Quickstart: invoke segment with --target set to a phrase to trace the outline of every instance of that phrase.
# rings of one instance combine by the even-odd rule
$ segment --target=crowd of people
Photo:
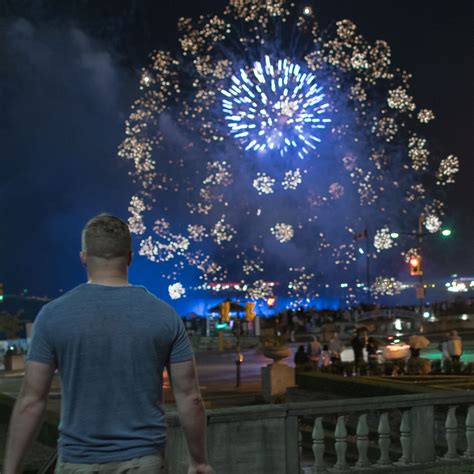
[[[341,364],[341,355],[345,347],[336,331],[328,344],[322,344],[314,334],[312,340],[308,342],[305,348],[304,344],[299,345],[294,357],[294,362],[297,368],[304,368],[316,370],[324,369],[332,365],[337,366]],[[384,361],[380,350],[380,342],[373,337],[368,336],[367,328],[361,327],[356,330],[356,334],[349,343],[353,352],[354,374],[361,374],[361,368],[366,365],[375,372],[374,367]],[[463,350],[462,339],[456,330],[452,330],[443,337],[439,344],[438,348],[442,355],[442,368],[451,363],[459,363]],[[421,360],[421,348],[414,342],[410,345],[408,361],[411,365]],[[399,365],[395,365],[393,375],[399,375]]]

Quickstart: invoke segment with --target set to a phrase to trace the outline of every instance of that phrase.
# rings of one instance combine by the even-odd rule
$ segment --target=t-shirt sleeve
[[[34,321],[31,341],[26,358],[27,361],[35,361],[57,366],[57,362],[56,351],[49,334],[46,310],[42,309]]]
[[[175,314],[175,328],[173,341],[171,346],[170,357],[170,363],[174,363],[183,362],[193,359],[193,354],[189,338],[186,332],[184,324],[177,314]]]

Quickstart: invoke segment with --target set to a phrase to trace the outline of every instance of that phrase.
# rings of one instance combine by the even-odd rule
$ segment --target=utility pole
[[[420,316],[423,316],[424,303],[425,291],[423,281],[423,267],[421,267],[419,274],[419,288],[418,292],[419,302],[419,306]],[[424,235],[423,231],[424,215],[420,214],[418,222],[418,234],[419,250],[421,259],[421,263],[423,260],[423,235]]]
[[[366,274],[367,296],[367,304],[370,305],[371,303],[371,298],[370,267],[369,245],[369,243],[368,226],[366,226],[365,234],[366,240]]]
[[[236,361],[235,359],[236,367],[236,388],[240,388],[241,374],[240,367],[243,361],[243,356],[241,352],[241,340],[240,342],[241,334],[241,322],[239,318],[240,317],[237,317],[236,322],[236,327],[237,331],[236,336]]]

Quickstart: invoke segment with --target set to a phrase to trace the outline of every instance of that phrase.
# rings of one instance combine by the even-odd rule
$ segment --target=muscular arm
[[[199,388],[196,375],[194,360],[171,364],[169,368],[171,384],[176,402],[180,423],[183,428],[188,447],[190,458],[191,469],[198,469],[193,472],[213,472],[211,471],[201,470],[200,466],[208,466],[207,449],[207,425],[204,407]]]
[[[4,474],[18,474],[22,472],[22,464],[34,441],[37,436],[44,418],[46,409],[48,396],[54,373],[54,367],[47,364],[32,361],[28,361],[26,365],[25,377],[11,416],[10,421],[6,446],[6,453],[3,468]]]

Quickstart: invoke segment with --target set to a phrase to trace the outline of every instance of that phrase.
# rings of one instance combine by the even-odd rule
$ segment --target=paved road
[[[234,396],[245,395],[245,399],[248,403],[250,395],[254,397],[260,392],[260,369],[272,361],[252,350],[244,351],[244,362],[241,366],[241,385],[240,389],[235,389],[236,377],[235,352],[215,353],[217,352],[197,353],[196,359],[199,382],[204,396],[215,401],[219,392],[224,398]],[[20,390],[24,372],[16,373],[4,373],[0,375],[0,392],[12,397],[16,398]],[[55,374],[50,393],[50,408],[55,410],[59,408],[60,384],[59,376]],[[172,397],[169,382],[165,372],[164,388],[165,396],[165,402],[172,402]]]
[[[228,392],[233,390],[236,380],[235,351],[222,353],[216,352],[202,352],[196,354],[196,359],[199,383],[204,393],[221,391]],[[259,391],[261,369],[272,361],[253,349],[243,351],[244,361],[241,367],[241,381],[243,388],[238,391]],[[6,374],[0,375],[0,392],[11,396],[16,397],[20,388],[22,373],[10,375]],[[461,360],[466,363],[474,361],[474,339],[464,340],[464,353]],[[427,349],[422,350],[422,356],[431,359],[440,359],[441,355],[437,348],[438,342],[434,341]],[[52,399],[58,398],[60,394],[59,377],[55,376],[50,395]],[[291,356],[283,361],[293,367],[293,355],[297,348],[297,343],[290,344]],[[349,347],[345,352],[344,360],[353,360],[353,354]],[[169,392],[169,383],[165,374],[165,382],[164,386],[165,392]]]

